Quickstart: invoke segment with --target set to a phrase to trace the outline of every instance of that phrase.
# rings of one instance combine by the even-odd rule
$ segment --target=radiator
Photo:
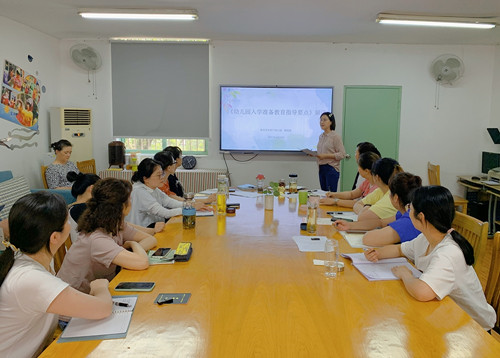
[[[177,169],[176,174],[183,186],[185,192],[192,192],[196,193],[208,189],[217,187],[217,181],[218,175],[226,174],[226,170],[222,169],[191,169],[193,170]],[[102,178],[114,177],[112,178],[123,179],[129,181],[132,179],[133,172],[129,170],[111,170],[103,170],[99,172],[99,176]]]

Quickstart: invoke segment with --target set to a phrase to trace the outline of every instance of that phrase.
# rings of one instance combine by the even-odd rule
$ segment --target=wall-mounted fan
[[[87,71],[94,71],[100,68],[102,64],[102,60],[100,54],[93,48],[85,44],[77,44],[72,46],[70,50],[70,55],[74,63],[81,68]]]
[[[439,109],[439,104],[440,86],[451,86],[457,82],[464,74],[464,65],[462,60],[457,56],[450,54],[445,54],[438,57],[433,61],[431,65],[430,70],[432,76],[436,82],[435,97],[435,103],[434,108]]]
[[[458,57],[454,55],[449,54],[445,54],[438,57],[432,62],[431,69],[431,73],[436,82],[442,85],[452,85],[463,76],[464,70],[464,65],[462,60]]]

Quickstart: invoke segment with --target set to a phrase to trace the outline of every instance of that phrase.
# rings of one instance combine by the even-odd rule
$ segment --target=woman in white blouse
[[[165,221],[174,216],[181,215],[182,213],[183,202],[173,199],[160,190],[159,187],[163,185],[166,178],[166,174],[160,162],[147,157],[139,163],[138,170],[132,175],[133,188],[131,196],[132,208],[125,220],[134,224],[146,227],[154,227],[156,222]],[[203,203],[195,204],[196,209],[208,209]]]

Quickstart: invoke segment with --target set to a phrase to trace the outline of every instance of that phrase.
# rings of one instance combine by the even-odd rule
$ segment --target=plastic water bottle
[[[339,252],[339,246],[337,241],[333,239],[327,239],[325,243],[325,254],[324,258],[325,274],[326,277],[336,277],[338,272]]]
[[[194,195],[191,191],[190,193],[185,194],[185,200],[183,204],[182,214],[183,216],[183,228],[186,229],[190,229],[195,228],[196,220],[196,210],[194,206],[194,200],[193,202]]]

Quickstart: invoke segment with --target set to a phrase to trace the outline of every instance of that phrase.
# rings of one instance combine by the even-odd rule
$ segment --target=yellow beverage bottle
[[[226,213],[226,194],[222,192],[218,192],[217,195],[217,214],[220,215],[225,215]]]

